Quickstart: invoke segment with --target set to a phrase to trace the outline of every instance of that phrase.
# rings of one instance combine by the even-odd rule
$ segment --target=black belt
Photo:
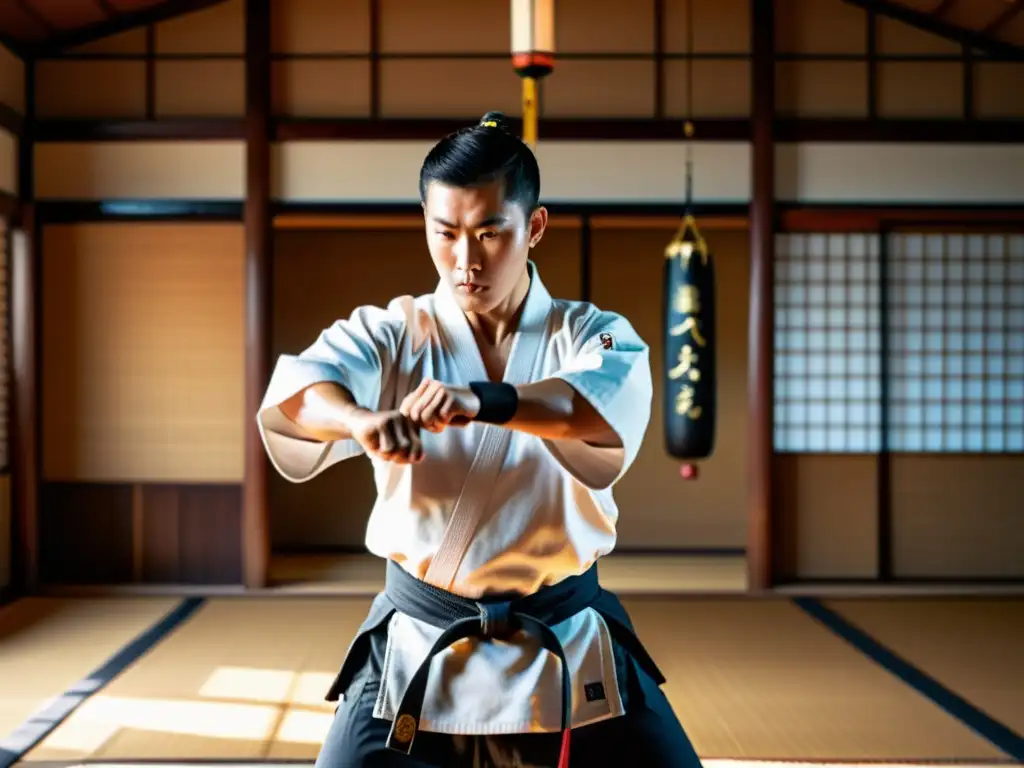
[[[551,628],[598,602],[602,592],[595,566],[580,576],[570,577],[539,592],[505,601],[489,599],[474,601],[434,587],[412,576],[394,562],[388,561],[385,593],[397,611],[443,630],[426,657],[411,679],[401,699],[387,742],[388,747],[410,755],[422,711],[431,661],[438,654],[460,640],[473,637],[504,639],[521,629],[537,638],[544,648],[557,656],[562,668],[561,749],[558,768],[567,768],[571,728],[572,695],[571,678],[563,647]]]

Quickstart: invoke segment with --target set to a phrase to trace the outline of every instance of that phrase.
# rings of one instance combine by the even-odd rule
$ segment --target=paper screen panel
[[[47,226],[43,237],[42,473],[45,480],[143,482],[236,482],[241,481],[244,414],[243,231],[239,224],[138,224],[118,223]]]

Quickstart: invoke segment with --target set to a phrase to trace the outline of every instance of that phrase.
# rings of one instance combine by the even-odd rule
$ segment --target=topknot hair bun
[[[506,117],[503,113],[496,111],[492,111],[485,114],[481,119],[479,123],[480,127],[494,128],[503,132],[510,133],[508,121]]]

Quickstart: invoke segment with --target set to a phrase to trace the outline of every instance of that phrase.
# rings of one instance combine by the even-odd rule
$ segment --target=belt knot
[[[491,639],[506,639],[511,636],[517,627],[512,614],[512,604],[508,602],[498,602],[494,603],[479,604],[481,623],[481,630],[484,637]]]

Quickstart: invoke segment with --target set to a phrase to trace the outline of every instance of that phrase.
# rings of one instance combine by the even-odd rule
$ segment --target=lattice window
[[[775,449],[781,452],[877,452],[885,437],[889,451],[907,453],[991,453],[1024,451],[1024,235],[1004,234],[895,233],[886,236],[884,255],[881,236],[868,234],[786,234],[776,238]]]
[[[881,425],[879,241],[875,235],[786,234],[776,237],[775,296],[775,447],[782,452],[877,452],[881,443]]]
[[[893,452],[999,452],[1024,450],[1024,235],[893,234],[888,239],[889,309],[889,442]]]

